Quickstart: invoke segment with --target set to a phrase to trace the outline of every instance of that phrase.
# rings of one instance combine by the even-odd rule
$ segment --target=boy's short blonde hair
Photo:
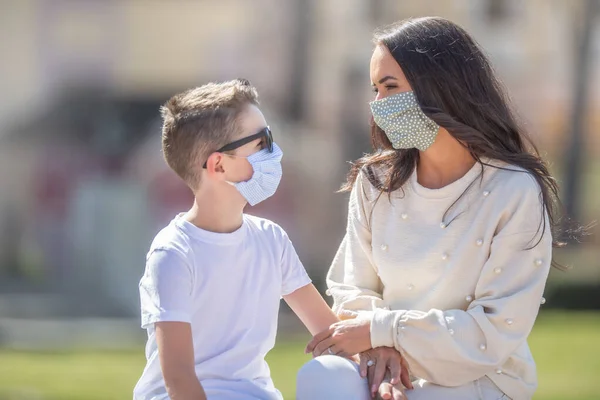
[[[240,134],[238,120],[239,115],[247,105],[258,105],[258,95],[256,90],[246,79],[238,79],[220,83],[211,83],[177,94],[170,99],[160,108],[163,121],[162,134],[162,148],[164,157],[169,167],[179,175],[192,190],[196,188],[198,183],[202,166],[210,154],[233,140]]]

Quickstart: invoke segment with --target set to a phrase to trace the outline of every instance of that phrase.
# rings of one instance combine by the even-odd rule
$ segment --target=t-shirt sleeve
[[[285,232],[283,232],[282,242],[283,247],[281,263],[282,273],[282,284],[281,295],[283,296],[287,295],[304,286],[312,282],[306,271],[297,254],[293,245]]]
[[[143,329],[157,322],[173,321],[191,323],[191,308],[192,304],[191,297],[193,278],[191,270],[183,255],[173,249],[158,248],[151,251],[147,257],[145,273],[141,279],[139,285],[141,308],[141,325]]]

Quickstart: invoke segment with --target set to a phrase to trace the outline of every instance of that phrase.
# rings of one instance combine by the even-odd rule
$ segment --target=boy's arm
[[[207,400],[206,395],[195,373],[193,342],[190,323],[181,322],[157,322],[155,325],[156,337],[161,367],[168,395],[171,400]]]
[[[314,286],[313,284],[308,284],[282,297],[303,323],[312,335],[316,335],[318,333],[328,329],[333,324],[339,320]]]

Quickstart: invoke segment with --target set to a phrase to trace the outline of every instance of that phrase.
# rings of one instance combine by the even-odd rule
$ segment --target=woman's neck
[[[475,160],[468,150],[445,130],[441,128],[433,145],[425,151],[420,153],[417,169],[417,181],[422,186],[431,189],[438,189],[448,185],[464,176],[474,166]]]

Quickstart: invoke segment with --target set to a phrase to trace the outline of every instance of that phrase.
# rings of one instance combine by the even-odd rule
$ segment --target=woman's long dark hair
[[[446,19],[434,17],[405,20],[375,35],[375,44],[386,46],[405,74],[424,113],[466,147],[483,168],[482,158],[498,160],[523,168],[533,176],[541,188],[542,207],[548,214],[552,230],[554,247],[564,247],[564,236],[560,229],[558,191],[558,186],[530,138],[518,125],[509,105],[509,101],[486,56],[471,36],[461,27]],[[381,191],[390,193],[402,187],[416,167],[420,152],[416,149],[394,150],[385,133],[371,120],[371,140],[374,151],[353,163],[342,191],[347,191],[351,189],[361,169],[372,171],[374,166],[383,172],[376,185]],[[542,214],[540,231],[545,232],[545,219]],[[369,173],[371,181],[376,175]],[[576,236],[578,232],[571,232],[571,236]]]

